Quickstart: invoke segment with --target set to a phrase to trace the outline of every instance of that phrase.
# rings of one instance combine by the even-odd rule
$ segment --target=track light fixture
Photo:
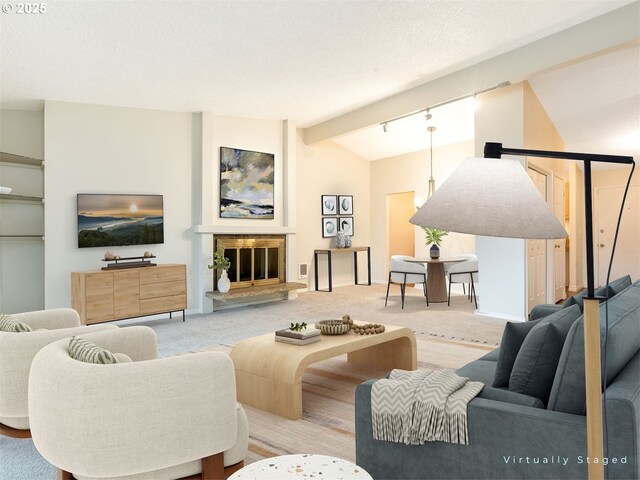
[[[395,121],[414,115],[425,112],[425,120],[430,120],[431,118],[430,110],[439,107],[464,99],[471,97],[475,99],[477,95],[501,88],[506,87],[511,85],[510,81],[506,81],[494,86],[480,90],[433,105],[407,114],[392,118],[381,123],[384,132],[388,132],[388,124]]]

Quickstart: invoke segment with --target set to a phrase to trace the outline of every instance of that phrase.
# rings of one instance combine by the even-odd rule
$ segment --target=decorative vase
[[[337,248],[345,248],[346,244],[346,239],[347,237],[344,232],[337,232],[335,238],[336,249]]]
[[[226,293],[229,291],[230,287],[230,280],[228,279],[227,272],[226,270],[222,270],[222,274],[218,280],[217,287],[218,285],[218,291],[221,293]]]
[[[438,259],[440,255],[440,251],[439,247],[435,244],[433,244],[430,249],[430,255],[431,259]]]

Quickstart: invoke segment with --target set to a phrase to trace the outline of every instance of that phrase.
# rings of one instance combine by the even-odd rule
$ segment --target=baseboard
[[[493,312],[487,312],[479,310],[475,310],[474,313],[476,315],[490,317],[509,321],[518,322],[525,322],[526,318],[523,316],[508,315],[504,314],[500,314]]]

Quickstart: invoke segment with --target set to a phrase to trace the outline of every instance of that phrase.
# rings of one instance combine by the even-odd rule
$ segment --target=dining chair
[[[393,255],[391,258],[387,289],[385,301],[385,308],[387,305],[390,287],[391,283],[400,284],[401,300],[402,309],[404,309],[406,287],[407,283],[419,284],[423,284],[423,290],[427,306],[429,306],[427,286],[427,271],[426,267],[420,264],[410,262],[405,259],[413,258],[405,255]]]
[[[456,257],[465,259],[465,261],[477,261],[477,254],[466,253],[464,254],[456,255]],[[449,268],[461,262],[444,262],[444,266],[445,278],[448,278],[448,272]],[[471,299],[471,294],[470,287],[468,291],[467,291],[465,283],[462,283],[463,289],[463,293],[468,295],[468,299]]]
[[[477,310],[477,299],[475,289],[475,284],[478,283],[479,277],[478,260],[468,261],[458,263],[450,267],[448,271],[449,284],[448,293],[448,306],[450,306],[451,288],[452,283],[469,283],[469,300],[475,302],[475,307]]]

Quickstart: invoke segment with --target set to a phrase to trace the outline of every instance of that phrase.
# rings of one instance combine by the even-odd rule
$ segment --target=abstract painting
[[[338,195],[339,211],[339,215],[353,215],[353,195]]]
[[[322,207],[322,215],[337,215],[337,195],[321,195]]]
[[[334,217],[328,217],[322,219],[323,238],[335,237],[336,233],[338,230],[338,219]]]
[[[274,154],[224,147],[220,147],[220,218],[247,218],[274,219]]]
[[[353,217],[339,217],[338,223],[339,231],[344,233],[345,235],[352,236],[354,235],[354,224]]]

